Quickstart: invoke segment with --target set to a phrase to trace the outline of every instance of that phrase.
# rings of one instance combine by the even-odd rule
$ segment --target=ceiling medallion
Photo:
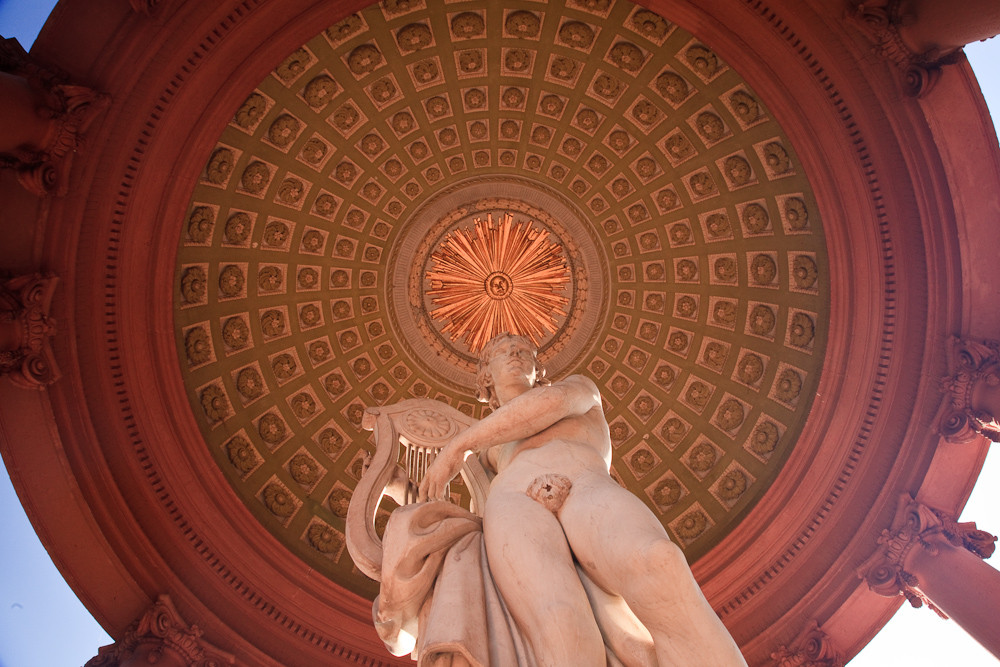
[[[485,218],[476,217],[471,228],[457,229],[447,235],[431,256],[433,264],[426,277],[431,287],[427,294],[435,307],[430,312],[431,319],[443,322],[442,333],[448,334],[453,342],[462,337],[472,353],[478,352],[496,334],[508,332],[528,337],[537,344],[558,329],[558,319],[567,316],[569,272],[563,249],[559,243],[549,241],[549,232],[536,228],[532,222],[516,222],[510,213],[495,221],[491,214]]]

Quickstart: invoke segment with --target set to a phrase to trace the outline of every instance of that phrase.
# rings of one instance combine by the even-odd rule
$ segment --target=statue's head
[[[480,352],[477,365],[476,382],[476,397],[479,402],[487,403],[493,411],[501,405],[493,387],[493,379],[489,371],[489,362],[503,345],[508,344],[512,341],[522,345],[527,349],[531,350],[534,361],[536,374],[535,384],[549,384],[549,381],[545,378],[546,372],[544,367],[537,358],[537,348],[530,340],[524,337],[507,333],[501,333],[490,340]]]

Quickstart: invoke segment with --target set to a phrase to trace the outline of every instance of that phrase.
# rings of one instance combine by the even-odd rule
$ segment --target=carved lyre
[[[346,521],[346,540],[348,549],[357,567],[370,578],[381,582],[382,543],[375,529],[375,516],[382,498],[391,487],[393,498],[403,505],[415,502],[419,483],[438,451],[456,435],[477,420],[439,401],[426,398],[414,398],[393,405],[367,409],[362,421],[362,428],[373,431],[376,450],[352,497]],[[488,474],[476,456],[468,456],[460,472],[471,495],[470,511],[480,515],[484,507],[490,481]]]

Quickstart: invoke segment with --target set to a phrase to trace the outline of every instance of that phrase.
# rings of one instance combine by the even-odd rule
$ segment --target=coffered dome
[[[255,516],[308,564],[361,594],[374,593],[342,549],[346,505],[371,445],[359,426],[364,408],[418,396],[433,396],[479,418],[484,411],[474,400],[475,351],[492,335],[511,328],[539,342],[541,360],[558,375],[585,373],[600,384],[615,449],[612,475],[646,502],[693,560],[716,544],[767,489],[794,447],[818,384],[828,328],[829,284],[823,225],[804,167],[786,133],[753,88],[703,40],[650,10],[628,3],[569,2],[462,7],[434,1],[370,6],[340,21],[293,51],[245,98],[209,153],[180,230],[174,309],[180,362],[195,416],[212,456]]]

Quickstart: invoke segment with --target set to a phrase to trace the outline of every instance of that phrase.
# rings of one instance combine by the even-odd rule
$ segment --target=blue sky
[[[97,653],[98,647],[113,642],[77,599],[57,571],[33,531],[13,489],[5,467],[0,470],[0,533],[3,537],[3,565],[0,569],[0,667],[46,667],[82,665]],[[926,609],[913,609],[905,604],[881,633],[850,663],[852,667],[884,667],[891,664],[912,667],[937,667],[941,665],[985,666],[997,664],[997,660],[953,622],[945,621]],[[994,533],[1000,532],[1000,486],[988,481],[1000,479],[1000,456],[994,446],[981,475],[980,480],[961,518]],[[17,38],[25,49],[29,49],[55,3],[51,0],[0,0],[0,36]],[[967,46],[966,51],[979,79],[994,119],[1000,118],[1000,38]]]

